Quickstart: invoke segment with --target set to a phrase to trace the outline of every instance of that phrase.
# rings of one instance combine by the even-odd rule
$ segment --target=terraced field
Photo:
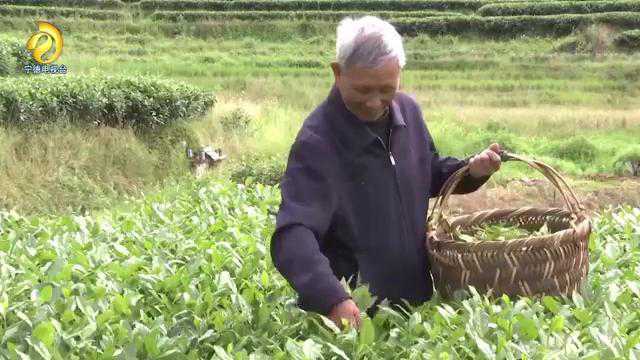
[[[89,18],[99,20],[124,18],[135,19],[150,17],[157,20],[170,21],[222,21],[236,19],[242,20],[263,21],[279,19],[307,19],[336,20],[346,15],[373,14],[386,18],[398,26],[400,31],[407,34],[426,33],[432,34],[477,33],[495,36],[516,36],[522,34],[567,35],[578,27],[596,24],[605,24],[625,29],[639,27],[640,2],[636,0],[614,1],[574,1],[516,2],[457,0],[389,1],[290,1],[244,1],[144,0],[136,2],[123,2],[116,0],[94,0],[83,2],[72,0],[55,1],[49,0],[5,0],[0,3],[0,16],[35,16]]]

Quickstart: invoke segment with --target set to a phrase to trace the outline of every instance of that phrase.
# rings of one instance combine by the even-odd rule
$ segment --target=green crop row
[[[479,17],[475,16],[443,17],[435,17],[424,19],[397,19],[391,21],[401,33],[408,35],[423,33],[440,35],[445,34],[473,34],[497,37],[511,37],[525,34],[532,35],[565,36],[579,28],[595,24],[606,24],[625,29],[632,29],[640,27],[640,13],[621,12],[617,13],[608,13],[581,15],[518,16],[508,17]]]
[[[0,0],[0,4],[5,5],[39,6],[51,6],[74,7],[78,7],[83,8],[87,7],[103,9],[115,9],[123,7],[125,5],[122,1],[116,0]]]
[[[47,75],[46,74],[4,78],[0,80],[0,125],[28,129],[52,123],[61,122],[117,127],[129,127],[142,131],[158,129],[180,120],[203,114],[213,106],[216,100],[213,94],[201,91],[191,86],[156,79],[98,76]]]
[[[139,2],[140,9],[149,11],[158,10],[172,10],[176,11],[185,10],[232,11],[312,11],[350,11],[357,10],[380,11],[407,11],[428,10],[457,11],[461,10],[474,11],[490,2],[486,1],[443,0],[439,1],[426,0],[418,1],[374,0],[336,1],[321,0],[317,1],[299,1],[295,0],[273,1],[204,1],[182,0],[173,1],[153,0],[144,0]]]
[[[631,1],[599,1],[559,2],[555,1],[549,2],[517,3],[489,4],[482,7],[478,10],[478,14],[484,16],[508,16],[531,15],[579,14],[587,14],[611,12],[640,12],[640,1],[635,0]]]
[[[640,13],[634,12],[620,12],[589,14],[574,14],[535,16],[502,16],[496,17],[464,16],[459,13],[444,13],[449,16],[441,16],[437,13],[428,11],[405,12],[391,11],[387,12],[381,11],[367,13],[389,19],[395,25],[402,34],[413,35],[421,33],[434,34],[477,34],[486,36],[505,37],[515,36],[524,34],[533,35],[565,36],[579,28],[595,24],[607,24],[625,29],[632,29],[640,27]],[[168,11],[166,12],[156,12],[152,15],[153,19],[177,22],[184,21],[219,21],[233,19],[255,21],[263,21],[289,19],[309,19],[334,21],[347,16],[359,14],[354,11],[304,11],[292,12],[274,11],[218,12],[196,11]]]
[[[120,19],[125,15],[121,12],[110,10],[87,9],[71,8],[46,7],[32,6],[20,6],[0,5],[0,17],[5,16],[30,17],[68,17],[73,18],[77,17],[88,18],[98,20],[109,20]]]
[[[625,31],[621,33],[616,37],[614,41],[616,45],[620,48],[625,49],[631,51],[640,51],[640,28],[635,30],[631,30]]]
[[[423,11],[412,11],[408,12],[390,11],[373,12],[365,11],[359,13],[356,11],[228,11],[224,12],[206,11],[162,11],[153,13],[152,18],[155,20],[174,21],[178,22],[183,21],[194,21],[225,20],[229,19],[258,21],[265,20],[295,19],[334,20],[338,20],[348,16],[359,15],[373,15],[384,18],[395,18],[399,17],[416,18],[422,18],[447,15],[448,16],[463,16],[459,13],[449,12]]]

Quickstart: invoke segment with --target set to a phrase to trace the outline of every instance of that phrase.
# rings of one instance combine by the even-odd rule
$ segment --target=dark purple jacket
[[[368,283],[370,292],[381,300],[385,298],[397,304],[403,299],[416,305],[430,299],[433,291],[425,245],[426,217],[428,198],[437,196],[445,180],[466,162],[450,157],[439,157],[423,119],[418,103],[405,94],[398,92],[391,105],[391,150],[360,120],[346,108],[335,84],[327,99],[314,110],[304,122],[291,148],[285,173],[280,184],[282,199],[271,244],[271,254],[274,264],[299,295],[299,307],[327,315],[332,306],[350,297],[338,280],[345,277],[353,288],[358,273],[361,282]],[[485,183],[488,177],[477,179],[467,176],[456,189],[456,193],[471,193]]]

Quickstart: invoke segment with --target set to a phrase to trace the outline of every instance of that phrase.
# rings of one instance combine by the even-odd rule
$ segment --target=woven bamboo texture
[[[591,230],[590,220],[575,194],[561,175],[553,168],[539,161],[527,159],[514,154],[501,152],[502,161],[522,161],[540,172],[555,186],[565,201],[567,208],[543,208],[533,207],[487,210],[447,219],[447,201],[462,178],[468,174],[468,164],[452,175],[445,183],[428,217],[426,243],[435,287],[443,297],[451,297],[456,291],[473,286],[480,292],[498,296],[504,294],[511,296],[570,295],[574,290],[579,292],[588,272],[589,263],[588,250],[588,240]],[[460,239],[460,233],[470,232],[473,227],[497,224],[516,226],[531,231],[539,230],[546,223],[550,234],[515,239],[466,242]]]

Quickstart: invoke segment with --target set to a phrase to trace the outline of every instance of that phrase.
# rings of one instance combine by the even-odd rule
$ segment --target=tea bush
[[[94,126],[130,127],[142,132],[161,128],[176,121],[202,115],[214,105],[215,101],[213,94],[199,90],[189,85],[151,78],[137,77],[119,77],[98,75],[88,76],[64,75],[66,76],[30,76],[0,79],[0,125],[27,129],[48,123],[65,122]]]

